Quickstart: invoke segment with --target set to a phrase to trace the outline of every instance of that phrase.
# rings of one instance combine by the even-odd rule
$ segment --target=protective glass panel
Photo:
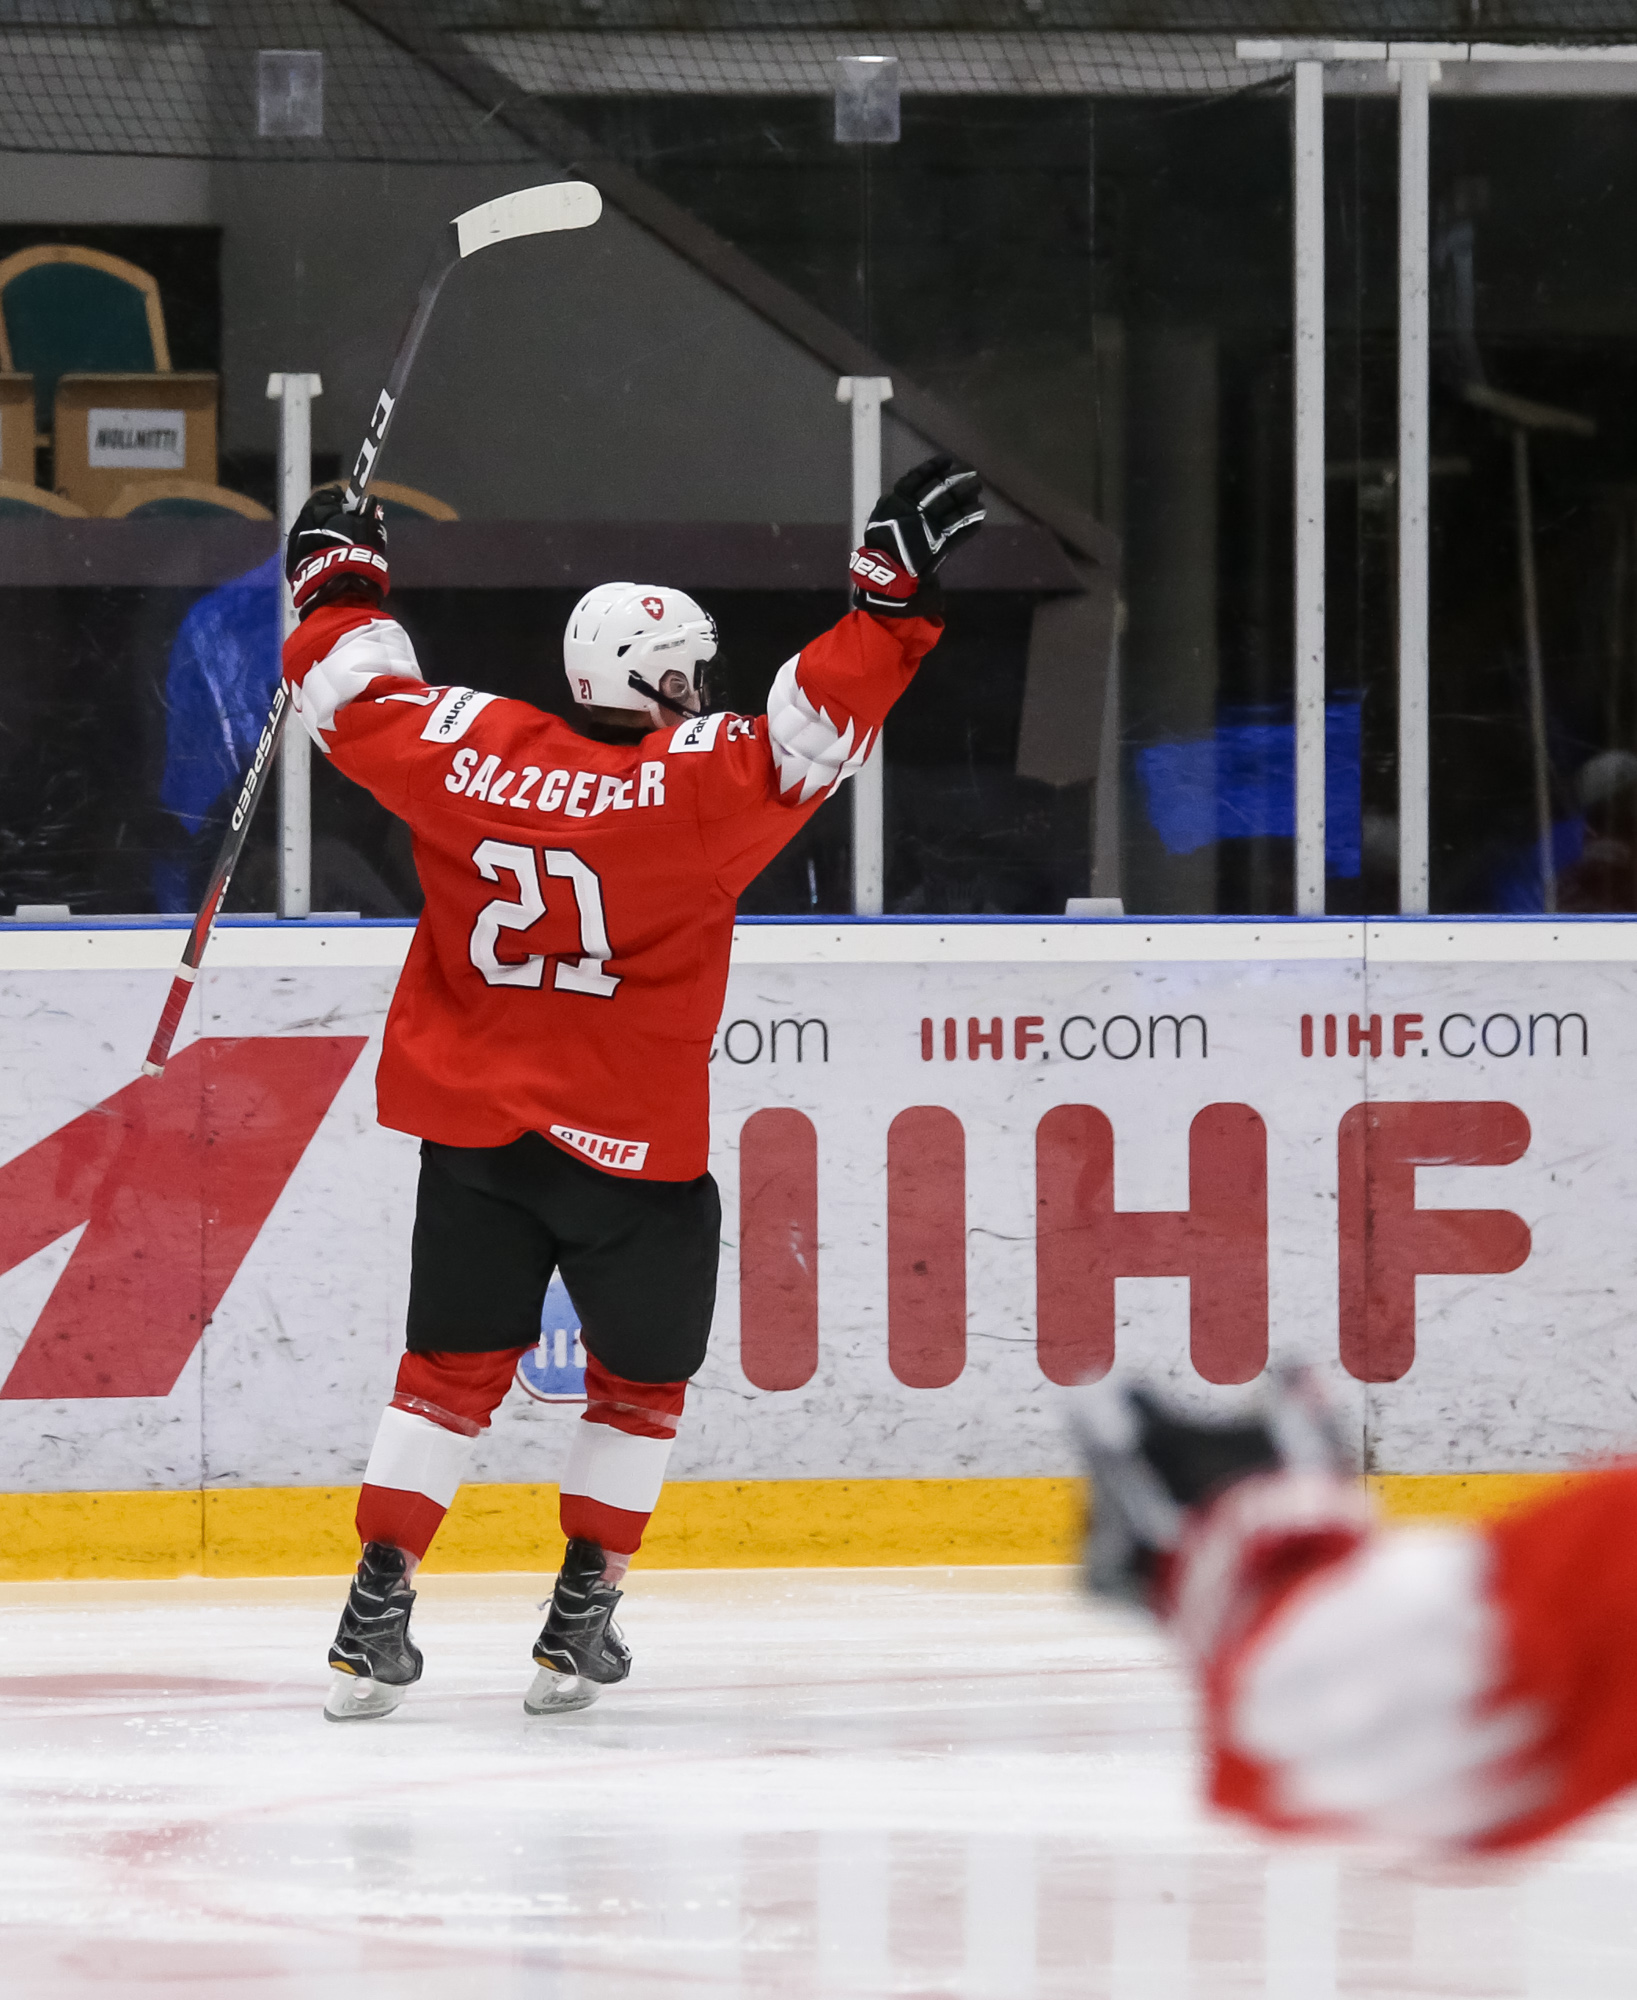
[[[12,150],[1,221],[0,580],[27,722],[8,739],[0,905],[100,914],[190,911],[238,804],[276,678],[280,413],[269,375],[312,372],[311,478],[350,466],[424,259],[450,215],[577,161],[608,197],[602,226],[543,255],[509,245],[456,274],[431,325],[390,443],[393,602],[430,675],[568,709],[556,656],[566,614],[586,587],[620,576],[686,589],[720,625],[714,699],[757,711],[781,662],[843,614],[855,454],[841,377],[890,377],[880,439],[883,482],[939,452],[977,463],[990,496],[987,532],[948,563],[948,635],[885,729],[882,867],[868,886],[845,790],[813,816],[743,896],[747,913],[1060,913],[1070,898],[1125,895],[1132,909],[1277,908],[1289,897],[1286,598],[1286,119],[1273,68],[1238,60],[1228,39],[926,23],[891,38],[733,18],[685,35],[639,9],[593,28],[531,6],[454,7],[416,24],[312,0],[251,0],[228,11],[182,0],[135,16],[110,5],[0,25],[0,146]],[[226,909],[411,914],[419,898],[405,829],[313,755],[310,848],[266,784]]]
[[[1398,506],[1398,110],[1384,83],[1375,94],[1328,95],[1325,102],[1326,400],[1324,488],[1327,720],[1326,817],[1326,908],[1331,914],[1392,913],[1399,905],[1397,598]],[[1442,505],[1452,467],[1435,451],[1432,472],[1434,508]]]
[[[1628,912],[1637,907],[1637,709],[1633,706],[1637,529],[1630,324],[1637,269],[1628,220],[1637,191],[1637,105],[1630,96],[1477,99],[1451,95],[1433,100],[1431,184],[1433,295],[1432,907],[1445,910]],[[1608,65],[1600,81],[1618,87],[1629,65]]]
[[[1288,96],[1281,92],[1217,101],[1127,102],[1097,107],[1097,257],[1092,338],[1098,413],[1098,503],[1123,544],[1124,628],[1118,648],[1122,760],[1107,771],[1122,784],[1123,886],[1127,910],[1184,913],[1289,912],[1293,900],[1294,736],[1291,702],[1290,149]]]

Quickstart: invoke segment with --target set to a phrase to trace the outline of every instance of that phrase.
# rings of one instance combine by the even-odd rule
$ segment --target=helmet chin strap
[[[697,710],[689,709],[651,685],[633,669],[628,675],[628,685],[648,699],[668,709],[684,720],[693,720],[703,709]]]

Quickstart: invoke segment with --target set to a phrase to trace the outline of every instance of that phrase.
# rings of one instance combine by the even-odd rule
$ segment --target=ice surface
[[[1156,1639],[1136,1621],[1083,1606],[1058,1571],[654,1573],[635,1572],[627,1605],[635,1678],[587,1712],[532,1722],[520,1710],[544,1583],[521,1577],[428,1577],[415,1620],[428,1675],[395,1717],[341,1729],[320,1719],[339,1582],[12,1585],[0,1591],[0,1986],[7,2000],[249,1995],[256,2000],[622,1999],[799,2000],[972,1996],[972,2000],[1391,2000],[1434,1994],[1482,2000],[1625,2000],[1637,1987],[1637,1936],[1628,1919],[1637,1812],[1621,1810],[1533,1864],[1456,1871],[1256,1842],[1198,1810],[1187,1693]]]

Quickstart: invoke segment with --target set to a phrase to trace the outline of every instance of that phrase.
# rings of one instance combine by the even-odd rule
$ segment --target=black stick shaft
[[[142,1068],[146,1075],[161,1076],[191,991],[265,787],[264,778],[273,767],[289,713],[288,691],[281,677],[265,726],[241,785],[237,800]],[[354,513],[362,506],[370,479],[376,475],[386,436],[445,280],[461,258],[456,231],[450,224],[426,270],[415,306],[401,336],[384,387],[380,393],[346,489],[346,508]]]
[[[427,267],[414,308],[402,334],[384,386],[378,398],[368,428],[346,488],[346,508],[354,513],[361,507],[369,482],[378,471],[378,460],[398,402],[411,371],[442,288],[451,271],[461,259],[455,225],[450,224]]]

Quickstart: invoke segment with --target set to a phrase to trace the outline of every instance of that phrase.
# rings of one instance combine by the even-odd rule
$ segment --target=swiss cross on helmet
[[[663,677],[675,671],[683,675],[690,690],[702,697],[704,668],[715,656],[718,638],[714,621],[689,595],[668,587],[618,582],[594,587],[575,607],[564,634],[564,666],[572,697],[578,704],[645,714],[657,725],[694,710],[660,692]]]

